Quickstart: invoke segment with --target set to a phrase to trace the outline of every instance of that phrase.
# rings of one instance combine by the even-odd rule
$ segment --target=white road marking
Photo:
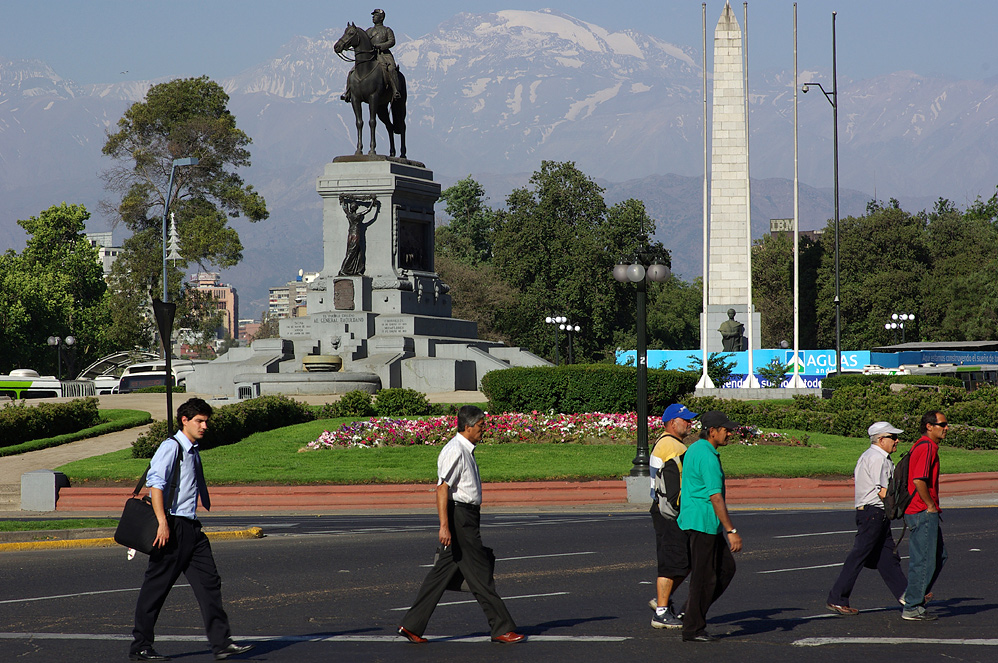
[[[365,642],[380,643],[401,641],[401,636],[394,634],[390,635],[327,635],[241,636],[236,638],[239,643],[282,642]],[[90,640],[131,641],[133,636],[126,634],[47,633],[15,633],[0,633],[0,640]],[[622,642],[632,638],[624,636],[568,635],[564,636],[550,635],[527,635],[527,641],[544,642]],[[490,636],[466,636],[424,635],[430,641],[466,643],[490,642]],[[156,633],[156,642],[174,642],[207,644],[203,635],[165,635]]]
[[[585,551],[583,552],[574,552],[551,554],[544,554],[525,556],[520,556],[504,558],[497,558],[496,562],[505,561],[531,559],[570,556],[586,555],[597,554],[593,551]],[[434,564],[423,564],[419,567],[426,568],[432,568]]]
[[[841,566],[845,563],[839,563],[820,565],[782,569],[776,569],[756,572],[759,574],[770,574],[787,572],[818,569],[828,568]]]
[[[506,596],[502,597],[504,601],[529,598],[537,598],[564,595],[570,594],[568,592],[556,592],[552,593],[512,596]],[[445,606],[467,604],[476,604],[477,600],[471,599],[473,600],[454,601],[448,602],[441,602],[436,605],[440,606]],[[390,609],[390,611],[404,611],[409,610],[410,606]]]
[[[0,600],[0,604],[7,604],[60,599],[115,593],[128,592],[138,592],[140,588],[136,587],[134,588],[81,592],[79,593],[47,596],[17,599]],[[185,587],[190,587],[190,584],[178,584],[173,586],[174,588]]]
[[[819,536],[843,534],[855,534],[857,530],[853,529],[851,530],[822,532],[797,534],[783,535],[774,536],[775,539],[784,539],[808,537]]]
[[[968,639],[918,638],[882,637],[815,637],[796,640],[792,644],[796,646],[814,646],[850,644],[907,645],[930,644],[953,645],[998,646],[998,639]]]

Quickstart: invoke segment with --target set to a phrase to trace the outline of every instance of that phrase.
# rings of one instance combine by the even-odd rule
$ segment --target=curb
[[[70,539],[23,542],[0,543],[0,553],[30,550],[55,549],[70,549],[104,547],[113,547],[118,545],[111,536],[106,538]],[[209,540],[213,541],[264,538],[263,530],[257,526],[242,530],[230,530],[211,532],[204,532]]]

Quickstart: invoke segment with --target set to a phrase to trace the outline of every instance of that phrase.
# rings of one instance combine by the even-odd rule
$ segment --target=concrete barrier
[[[45,469],[41,469],[23,473],[21,479],[21,510],[28,511],[55,511],[59,489],[70,486],[67,477],[61,472]]]

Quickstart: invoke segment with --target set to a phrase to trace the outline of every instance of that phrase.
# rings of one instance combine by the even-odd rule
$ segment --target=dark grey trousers
[[[444,549],[436,563],[426,576],[412,605],[403,618],[401,625],[411,632],[421,636],[425,631],[429,619],[448,585],[458,572],[463,575],[472,593],[482,608],[489,622],[492,638],[514,630],[517,627],[496,590],[487,553],[480,536],[480,508],[471,505],[455,504],[451,502],[448,506],[452,542],[450,547]]]

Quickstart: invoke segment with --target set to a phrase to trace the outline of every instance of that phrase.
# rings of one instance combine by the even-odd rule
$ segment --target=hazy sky
[[[341,27],[349,20],[369,26],[371,9],[382,7],[399,40],[425,35],[459,12],[484,13],[508,9],[551,8],[612,30],[631,28],[676,44],[701,47],[701,2],[689,0],[542,0],[529,3],[513,0],[376,0],[370,3],[334,0],[6,0],[0,23],[0,58],[45,60],[61,77],[80,83],[104,83],[206,74],[215,79],[234,75],[275,55],[281,46],[297,35],[315,36],[326,28]],[[831,69],[831,11],[837,11],[838,72],[841,80],[868,78],[893,71],[910,70],[919,74],[966,78],[985,78],[998,74],[992,31],[998,17],[998,3],[993,0],[803,0],[798,7],[799,66],[802,70]],[[748,4],[750,69],[792,69],[792,2],[785,0],[754,0]],[[711,35],[724,4],[716,0],[707,3],[708,28]],[[743,2],[733,2],[736,17],[742,22]]]

